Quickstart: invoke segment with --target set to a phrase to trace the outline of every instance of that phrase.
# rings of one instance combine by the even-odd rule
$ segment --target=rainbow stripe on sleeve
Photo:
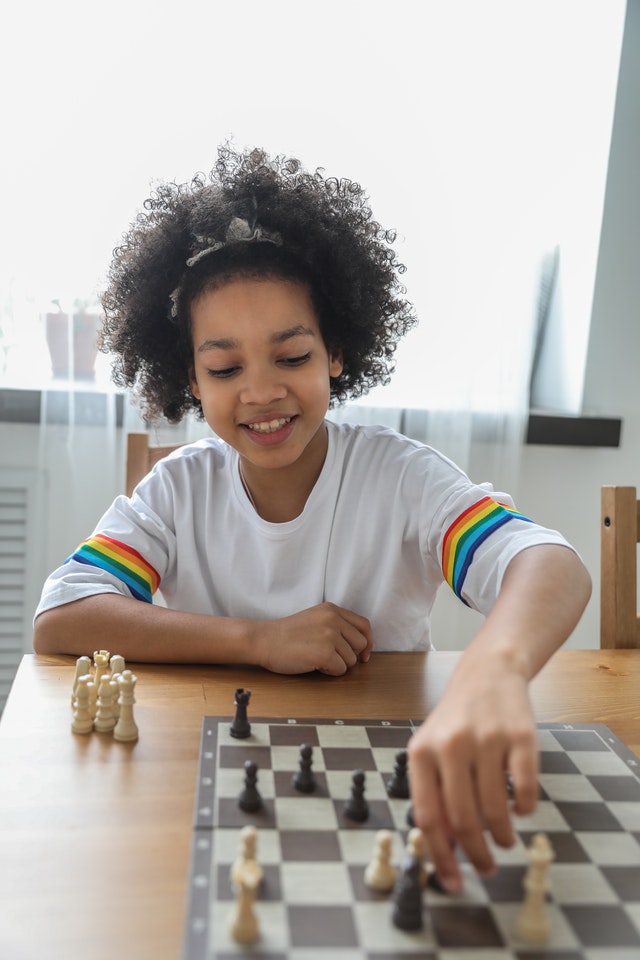
[[[462,599],[462,591],[467,572],[477,549],[491,534],[506,523],[515,518],[528,522],[532,522],[529,518],[487,496],[474,504],[466,510],[451,524],[444,537],[442,555],[442,568],[444,577],[458,597]]]
[[[135,550],[123,543],[102,534],[98,534],[82,542],[66,562],[72,560],[101,569],[118,578],[129,588],[136,599],[151,603],[153,594],[158,589],[160,577],[153,567]]]

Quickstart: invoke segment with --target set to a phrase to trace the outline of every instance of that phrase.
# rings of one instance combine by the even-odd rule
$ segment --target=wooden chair
[[[607,649],[640,647],[640,618],[638,614],[637,589],[637,548],[640,532],[640,505],[635,487],[603,486],[601,492],[601,627],[600,646]]]
[[[171,445],[150,445],[148,433],[129,433],[127,439],[126,486],[126,495],[130,496],[138,482],[151,470],[155,463],[184,444],[180,443]]]

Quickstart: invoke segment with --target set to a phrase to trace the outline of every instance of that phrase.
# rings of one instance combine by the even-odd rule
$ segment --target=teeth
[[[291,417],[287,418],[280,418],[265,422],[252,423],[248,424],[249,429],[266,434],[275,432],[291,421]]]

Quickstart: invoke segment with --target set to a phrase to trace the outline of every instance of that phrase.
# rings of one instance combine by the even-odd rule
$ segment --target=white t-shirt
[[[515,511],[510,499],[486,484],[474,485],[460,469],[433,449],[385,428],[327,422],[328,450],[323,469],[301,515],[287,523],[269,523],[258,516],[245,493],[239,476],[237,451],[215,437],[183,447],[155,466],[129,499],[120,495],[101,519],[94,532],[46,582],[36,616],[47,609],[98,593],[117,593],[149,602],[159,587],[169,608],[201,614],[268,620],[281,618],[328,600],[371,620],[375,650],[424,650],[430,647],[429,617],[438,587],[445,579],[465,603],[486,615],[496,599],[507,564],[518,552],[536,543],[568,544],[559,533],[537,525]]]

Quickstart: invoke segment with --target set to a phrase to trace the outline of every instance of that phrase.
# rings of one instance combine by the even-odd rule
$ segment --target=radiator
[[[34,606],[40,583],[40,566],[35,545],[35,534],[37,522],[37,470],[0,468],[0,713],[3,708],[18,665],[24,653],[32,650],[32,621]]]

